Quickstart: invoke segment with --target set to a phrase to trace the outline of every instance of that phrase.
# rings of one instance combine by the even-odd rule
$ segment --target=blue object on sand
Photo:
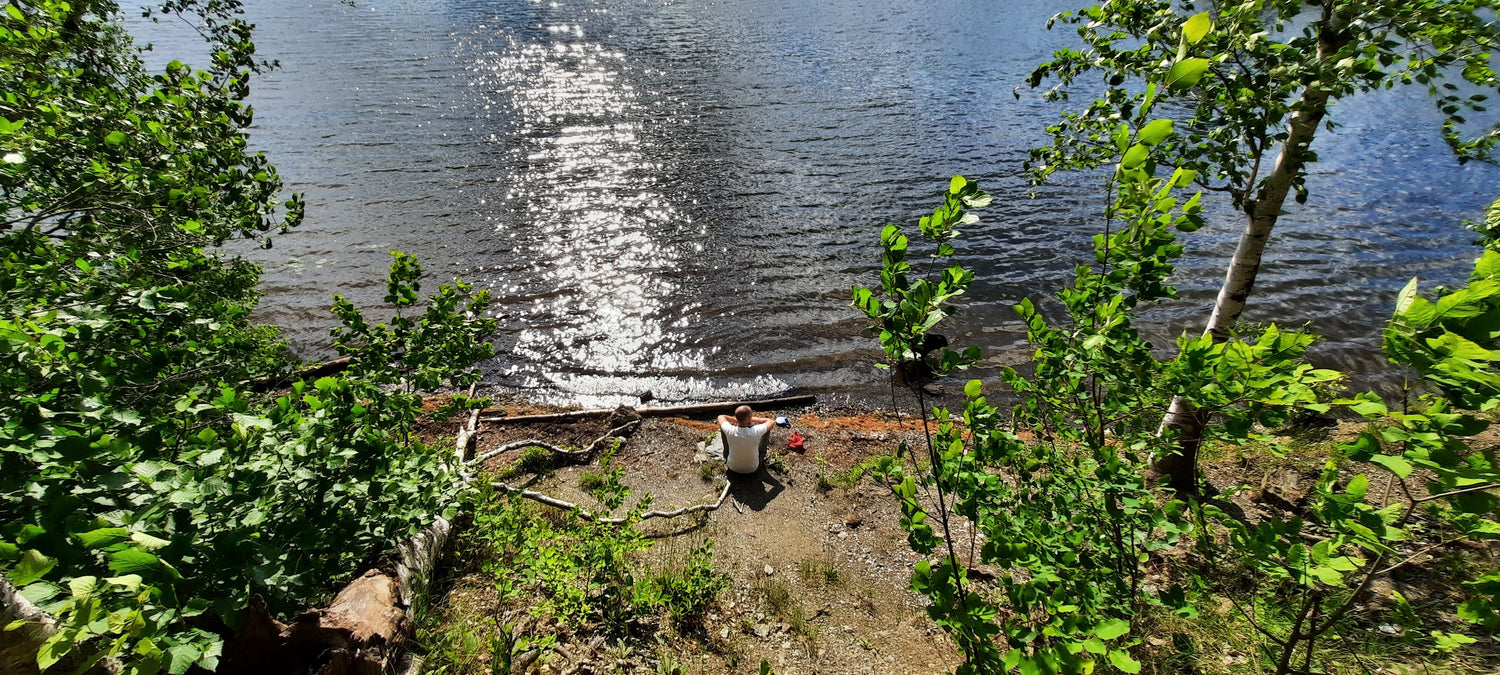
[[[785,417],[777,417],[775,421],[778,426],[785,427],[790,427],[790,422],[789,418]]]

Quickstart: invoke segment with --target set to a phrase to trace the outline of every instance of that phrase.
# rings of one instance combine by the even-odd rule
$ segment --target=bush
[[[62,629],[38,654],[38,666],[79,665],[114,656],[136,672],[216,667],[222,636],[203,627],[235,626],[248,598],[260,594],[275,613],[290,613],[326,596],[364,561],[452,510],[456,477],[445,452],[426,447],[410,433],[420,407],[419,391],[474,382],[469,365],[490,355],[487,295],[459,282],[441,287],[419,318],[406,316],[419,305],[421,267],[398,253],[387,284],[396,315],[389,324],[370,324],[351,304],[336,298],[335,346],[353,359],[347,374],[294,384],[283,396],[256,393],[256,378],[280,379],[291,362],[273,328],[251,323],[259,268],[213,249],[233,237],[257,238],[295,226],[303,216],[300,199],[280,200],[280,180],[265,158],[246,151],[248,78],[260,68],[236,2],[174,2],[173,10],[202,23],[214,55],[211,69],[199,72],[174,61],[160,74],[146,74],[109,3],[68,4],[44,0],[10,6],[0,17],[1,78],[7,99],[0,107],[0,201],[7,219],[0,229],[0,527],[0,564],[22,595],[60,618]]]
[[[625,510],[625,524],[600,523],[582,518],[576,513],[540,506],[519,497],[495,494],[492,488],[482,487],[472,496],[475,524],[471,532],[463,536],[463,544],[484,560],[483,570],[495,578],[502,602],[515,601],[536,617],[552,617],[576,628],[595,623],[611,634],[627,635],[633,622],[663,608],[679,626],[695,627],[729,581],[727,576],[713,571],[711,541],[692,549],[684,561],[669,561],[657,569],[646,569],[634,557],[652,545],[632,524],[652,505],[649,494]],[[619,482],[625,470],[612,464],[613,449],[605,454],[588,490],[600,503],[594,513],[605,514],[622,508],[631,491]],[[539,517],[538,509],[557,518]],[[536,598],[525,592],[536,588]]]

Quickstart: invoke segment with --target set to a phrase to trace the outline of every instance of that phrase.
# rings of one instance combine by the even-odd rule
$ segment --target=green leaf
[[[1348,457],[1360,461],[1368,461],[1374,456],[1378,455],[1382,449],[1380,442],[1373,432],[1363,431],[1354,442],[1340,446],[1340,450]]]
[[[167,671],[173,675],[182,675],[187,672],[203,653],[196,646],[189,644],[177,644],[168,649],[166,667]]]
[[[76,533],[72,536],[86,548],[93,549],[104,548],[128,540],[131,535],[130,531],[124,528],[102,528],[86,532]]]
[[[23,553],[21,559],[10,572],[9,576],[13,584],[17,586],[24,586],[40,579],[56,566],[57,561],[42,554],[35,549],[29,549]]]
[[[75,598],[83,599],[88,598],[91,594],[98,581],[97,577],[93,576],[80,576],[69,580],[68,584],[71,595]]]
[[[121,145],[126,140],[126,135],[122,132],[117,130],[112,132],[106,136],[105,143],[110,146],[113,147]]]
[[[43,581],[33,583],[20,589],[19,594],[34,604],[40,606],[50,601],[61,593],[61,589],[56,585]]]
[[[77,630],[62,630],[49,637],[38,650],[37,657],[37,664],[40,670],[45,671],[64,657],[74,648],[77,635]]]
[[[109,556],[109,568],[118,575],[122,575],[143,572],[151,572],[163,568],[160,560],[152,554],[142,550],[133,548],[114,553]]]
[[[1447,633],[1435,630],[1430,633],[1435,640],[1435,650],[1446,653],[1451,653],[1467,645],[1477,643],[1477,639],[1467,635],[1459,633]]]
[[[949,193],[955,195],[961,192],[968,182],[962,175],[955,175],[950,179]]]
[[[1193,87],[1199,82],[1209,67],[1209,60],[1201,58],[1182,59],[1174,64],[1168,72],[1164,83],[1170,88],[1181,89]]]
[[[1147,84],[1140,111],[1143,115],[1151,109],[1154,103],[1158,88],[1156,82],[1151,82]]]
[[[1111,619],[1105,621],[1095,628],[1094,634],[1101,640],[1112,640],[1122,636],[1128,633],[1130,629],[1130,625],[1128,621],[1117,619]]]
[[[139,544],[146,550],[155,550],[166,546],[171,543],[167,540],[163,539],[141,532],[135,532],[131,534],[131,539]]]
[[[1159,119],[1151,122],[1142,127],[1138,134],[1139,142],[1148,146],[1156,146],[1174,133],[1174,122],[1169,119]]]
[[[1412,302],[1417,296],[1419,281],[1417,277],[1412,277],[1398,294],[1395,306],[1394,315],[1399,316],[1405,312]]]
[[[1120,650],[1111,650],[1108,656],[1111,663],[1118,669],[1123,672],[1133,674],[1139,673],[1142,667],[1141,663],[1132,658],[1127,652]]]
[[[1367,490],[1368,480],[1365,474],[1358,474],[1350,479],[1345,489],[1345,494],[1356,501],[1363,500]]]
[[[1145,145],[1137,144],[1130,147],[1125,153],[1121,161],[1121,167],[1125,169],[1134,169],[1139,167],[1146,161],[1149,151]]]
[[[1391,455],[1376,455],[1370,458],[1370,462],[1381,466],[1390,471],[1398,477],[1403,479],[1409,476],[1413,469],[1412,465],[1403,458]]]
[[[1208,12],[1201,12],[1191,17],[1183,23],[1183,35],[1189,44],[1195,44],[1201,41],[1207,34],[1212,26],[1212,22]]]
[[[977,379],[971,379],[966,384],[964,390],[965,396],[972,399],[977,398],[982,394],[982,382]]]
[[[110,584],[123,587],[128,592],[134,592],[138,590],[142,582],[142,578],[138,575],[132,574],[115,577],[106,578],[105,581]]]

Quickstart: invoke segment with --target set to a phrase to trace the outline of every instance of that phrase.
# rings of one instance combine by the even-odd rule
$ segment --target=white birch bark
[[[1231,261],[1204,333],[1218,343],[1228,339],[1239,319],[1253,288],[1267,243],[1297,176],[1303,171],[1307,151],[1326,114],[1330,93],[1326,80],[1315,79],[1307,85],[1295,106],[1288,125],[1288,135],[1279,152],[1274,167],[1245,206],[1246,224]],[[1165,476],[1168,486],[1181,493],[1195,494],[1197,490],[1196,474],[1197,454],[1206,420],[1181,396],[1175,396],[1162,422],[1159,433],[1169,429],[1178,431],[1178,452],[1155,458],[1153,472]],[[1348,42],[1346,18],[1332,13],[1320,30],[1318,56],[1325,63]]]

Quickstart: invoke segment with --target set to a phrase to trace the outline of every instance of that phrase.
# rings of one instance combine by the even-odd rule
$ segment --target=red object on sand
[[[801,452],[805,450],[803,437],[799,432],[793,431],[789,437],[788,442],[788,448]]]

